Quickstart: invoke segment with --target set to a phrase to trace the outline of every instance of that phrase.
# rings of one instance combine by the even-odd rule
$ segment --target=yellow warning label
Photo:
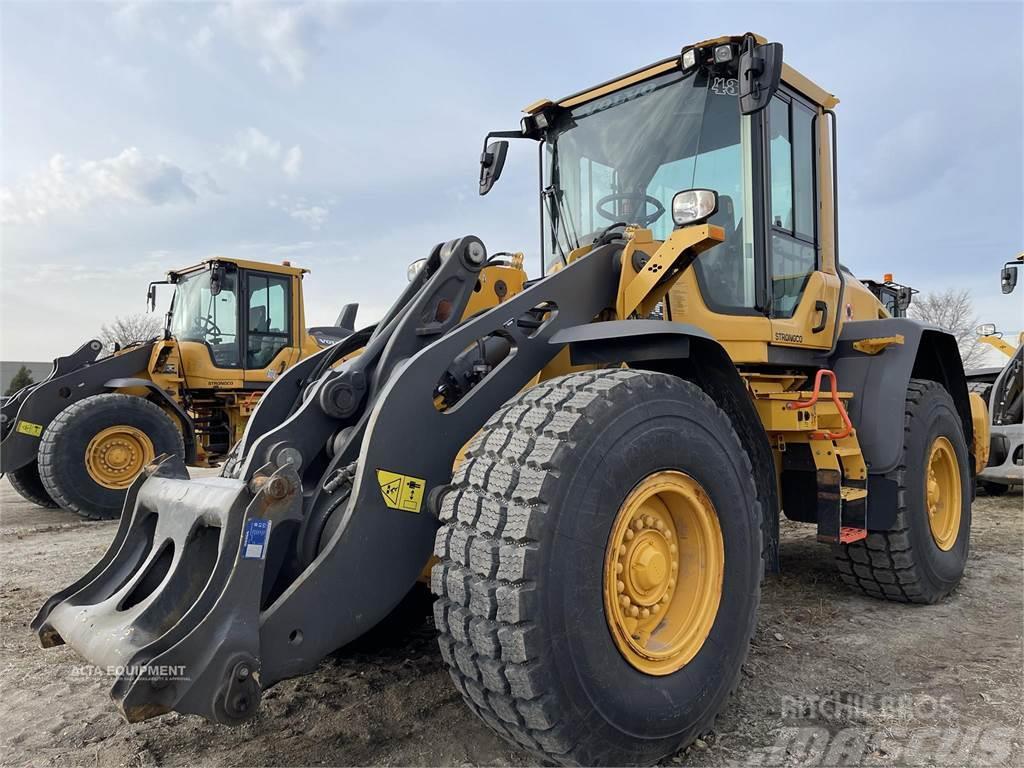
[[[44,426],[37,424],[21,420],[17,424],[16,430],[21,433],[35,437],[40,437]]]
[[[386,505],[390,508],[419,514],[422,504],[425,483],[423,479],[384,470],[376,469],[379,486]]]

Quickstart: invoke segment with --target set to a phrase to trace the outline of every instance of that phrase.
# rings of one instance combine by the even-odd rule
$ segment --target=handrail
[[[794,401],[786,403],[785,408],[789,410],[794,410],[806,408],[816,404],[819,400],[822,378],[826,376],[831,380],[831,399],[837,410],[844,424],[843,430],[839,432],[818,432],[812,433],[812,438],[838,440],[848,437],[853,431],[853,426],[844,405],[839,397],[837,380],[834,371],[827,369],[819,369],[815,376],[811,397],[804,401]]]

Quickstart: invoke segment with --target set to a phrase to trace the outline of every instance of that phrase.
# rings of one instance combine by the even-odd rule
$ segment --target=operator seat
[[[722,227],[725,233],[725,238],[723,242],[711,248],[699,257],[698,262],[702,277],[710,295],[704,299],[712,299],[718,303],[738,304],[742,296],[743,263],[742,226],[737,226],[733,199],[727,195],[719,195],[717,212],[709,219],[709,223]]]

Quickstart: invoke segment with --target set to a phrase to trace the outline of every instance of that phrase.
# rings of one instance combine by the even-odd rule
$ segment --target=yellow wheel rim
[[[633,667],[650,675],[667,675],[680,669],[697,654],[711,631],[721,600],[724,565],[724,544],[715,508],[699,482],[679,471],[659,471],[642,480],[623,502],[613,526],[605,557],[604,602],[606,620],[617,648]]]
[[[926,505],[931,533],[938,547],[944,551],[950,550],[955,544],[960,526],[962,501],[959,469],[955,452],[951,443],[946,437],[940,436],[934,440],[929,456],[926,481]]]
[[[92,438],[86,448],[85,455],[85,464],[90,477],[101,486],[116,490],[127,488],[147,464],[154,460],[155,454],[153,443],[147,435],[137,428],[126,425],[119,425],[104,429]]]

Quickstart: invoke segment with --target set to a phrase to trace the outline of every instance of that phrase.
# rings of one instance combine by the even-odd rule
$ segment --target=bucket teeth
[[[44,648],[66,642],[94,665],[116,676],[111,694],[129,722],[145,719],[172,710],[197,713],[228,724],[250,717],[259,703],[259,610],[264,567],[277,528],[301,514],[301,482],[291,467],[260,469],[250,482],[220,477],[189,479],[182,460],[173,457],[155,461],[130,489],[119,529],[103,558],[85,576],[48,599],[32,624]]]

